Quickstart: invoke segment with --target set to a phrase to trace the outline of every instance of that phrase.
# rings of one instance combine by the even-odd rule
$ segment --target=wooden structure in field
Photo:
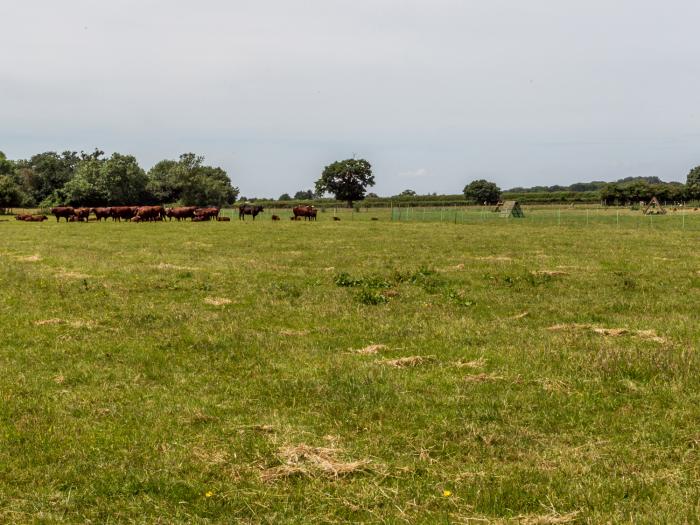
[[[524,218],[524,214],[520,205],[518,201],[505,201],[500,209],[500,216],[508,218]]]
[[[644,208],[643,213],[646,215],[662,215],[668,213],[655,196],[654,196],[646,207]]]

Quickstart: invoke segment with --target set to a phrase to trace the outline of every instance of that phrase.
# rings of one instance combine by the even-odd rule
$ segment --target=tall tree
[[[700,165],[691,169],[687,177],[686,185],[688,198],[695,199],[700,199]]]
[[[315,183],[316,194],[321,195],[328,193],[334,194],[336,199],[347,202],[350,208],[354,201],[363,199],[368,186],[374,186],[375,182],[370,163],[364,159],[347,159],[342,161],[337,161],[328,166],[326,166],[321,176]]]
[[[28,160],[17,161],[17,172],[23,186],[34,202],[38,204],[47,201],[55,200],[56,192],[62,189],[66,183],[70,181],[75,174],[80,158],[75,151],[65,151],[60,154],[51,151],[34,155]]]
[[[482,179],[473,181],[464,188],[464,194],[467,201],[476,204],[494,204],[500,201],[501,193],[501,189],[494,183]]]

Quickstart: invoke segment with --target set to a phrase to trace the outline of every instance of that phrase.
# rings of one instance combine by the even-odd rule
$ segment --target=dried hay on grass
[[[503,380],[503,376],[498,376],[492,373],[491,374],[485,373],[479,373],[481,374],[468,375],[464,377],[464,381],[472,383],[479,383],[496,381]]]
[[[274,481],[295,476],[304,476],[308,477],[325,476],[336,478],[366,471],[370,463],[369,460],[347,462],[339,460],[338,456],[341,452],[338,448],[312,447],[301,443],[301,445],[284,447],[279,450],[279,457],[282,462],[279,466],[266,469],[261,474],[262,481]]]
[[[473,369],[482,368],[487,365],[487,360],[483,356],[479,358],[480,359],[465,362],[460,360],[454,363],[457,368],[469,368]]]
[[[285,336],[296,336],[300,337],[309,335],[309,331],[305,330],[298,330],[284,329],[280,331],[280,335]]]
[[[481,257],[474,257],[475,260],[488,261],[505,262],[509,262],[513,260],[511,257],[505,256],[483,256]]]
[[[376,354],[381,350],[387,349],[386,345],[380,344],[373,344],[361,349],[353,350],[353,353],[364,355],[372,355]]]
[[[23,262],[37,262],[41,260],[41,256],[34,254],[36,255],[16,257],[18,258],[16,259]]]
[[[160,263],[157,265],[153,266],[155,269],[164,270],[192,271],[199,270],[197,267],[181,266],[168,263]]]
[[[204,299],[205,303],[210,305],[217,306],[221,306],[231,304],[232,302],[230,299],[224,298],[208,297]]]
[[[33,323],[38,326],[56,325],[65,324],[73,328],[93,327],[95,323],[91,321],[80,320],[76,320],[70,321],[57,318],[50,318],[52,319],[38,320]]]
[[[547,329],[551,331],[573,331],[577,330],[590,331],[597,334],[610,337],[618,337],[624,335],[629,335],[638,337],[642,339],[649,340],[661,344],[668,342],[665,338],[658,336],[655,330],[631,330],[624,328],[610,328],[598,327],[588,324],[574,324],[562,324],[550,326]]]
[[[575,521],[580,512],[577,511],[565,514],[561,514],[557,512],[552,512],[551,514],[536,516],[537,515],[523,516],[518,516],[515,520],[522,525],[555,525],[571,523]]]
[[[62,279],[87,279],[91,277],[90,275],[77,272],[69,271],[61,271],[55,274],[56,277]]]
[[[508,319],[515,320],[519,320],[529,316],[529,312],[526,311],[511,317]]]
[[[411,356],[389,360],[382,360],[378,362],[380,364],[397,368],[404,368],[415,367],[435,360],[435,356]]]
[[[564,276],[569,275],[569,273],[565,271],[561,270],[541,270],[537,271],[531,271],[532,275],[539,276],[547,276],[551,277],[560,276]]]

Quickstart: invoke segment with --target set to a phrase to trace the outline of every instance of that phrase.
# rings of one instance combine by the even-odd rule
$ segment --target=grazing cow
[[[277,215],[272,215],[272,221],[279,221],[280,219],[281,218]]]
[[[42,222],[48,219],[47,216],[43,215],[32,215],[22,219],[26,222]]]
[[[166,211],[166,215],[171,221],[174,217],[179,221],[188,218],[192,219],[195,217],[195,213],[198,208],[194,206],[187,206],[189,207],[184,207],[168,208]]]
[[[206,207],[204,208],[198,208],[194,211],[195,216],[199,216],[204,218],[204,220],[214,220],[218,219],[220,208],[214,207]]]
[[[223,216],[221,217],[217,217],[217,221],[222,222],[229,222],[231,220],[230,217]]]
[[[163,206],[157,205],[159,206],[144,206],[138,207],[135,216],[139,217],[143,221],[158,221],[163,220],[166,216],[165,210]]]
[[[96,219],[99,223],[103,218],[105,221],[112,216],[111,208],[107,207],[99,207],[97,208],[90,208],[90,212],[94,214]]]
[[[257,205],[244,204],[239,206],[239,220],[244,220],[245,215],[251,215],[254,221],[256,216],[264,211],[263,206]]]
[[[304,220],[316,220],[317,216],[317,210],[314,206],[306,205],[300,205],[294,207],[292,211],[293,211],[295,217],[304,217]]]
[[[58,222],[60,222],[60,218],[65,218],[67,222],[75,215],[75,211],[73,207],[64,206],[66,207],[55,207],[51,209],[51,213],[55,216]]]
[[[110,209],[113,221],[129,220],[134,217],[139,207],[133,206],[117,206]]]

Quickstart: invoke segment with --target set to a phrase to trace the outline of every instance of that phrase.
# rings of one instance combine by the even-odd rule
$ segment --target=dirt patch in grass
[[[433,356],[409,356],[411,357],[406,357],[389,360],[382,360],[377,362],[380,364],[396,368],[407,368],[414,367],[426,364],[435,361],[436,358]]]
[[[386,345],[380,344],[373,344],[364,348],[352,350],[352,352],[357,354],[364,355],[373,355],[379,353],[379,351],[387,349]]]
[[[628,335],[662,344],[667,343],[666,339],[660,336],[653,330],[632,330],[625,328],[611,328],[599,327],[587,324],[564,324],[554,325],[546,328],[551,331],[589,331],[601,335],[609,337],[619,337],[624,335]]]
[[[204,303],[207,304],[215,306],[222,306],[231,304],[232,302],[231,300],[227,298],[208,297],[204,299]]]
[[[464,377],[464,381],[471,383],[476,383],[491,382],[503,380],[503,377],[490,373],[479,373],[481,374],[468,375]]]
[[[303,444],[285,447],[279,449],[279,458],[282,464],[278,466],[266,469],[261,474],[262,480],[269,482],[296,476],[311,477],[320,477],[318,476],[337,478],[359,473],[367,470],[370,464],[370,460],[350,461],[344,461],[338,457],[343,453],[337,448],[313,447]]]

